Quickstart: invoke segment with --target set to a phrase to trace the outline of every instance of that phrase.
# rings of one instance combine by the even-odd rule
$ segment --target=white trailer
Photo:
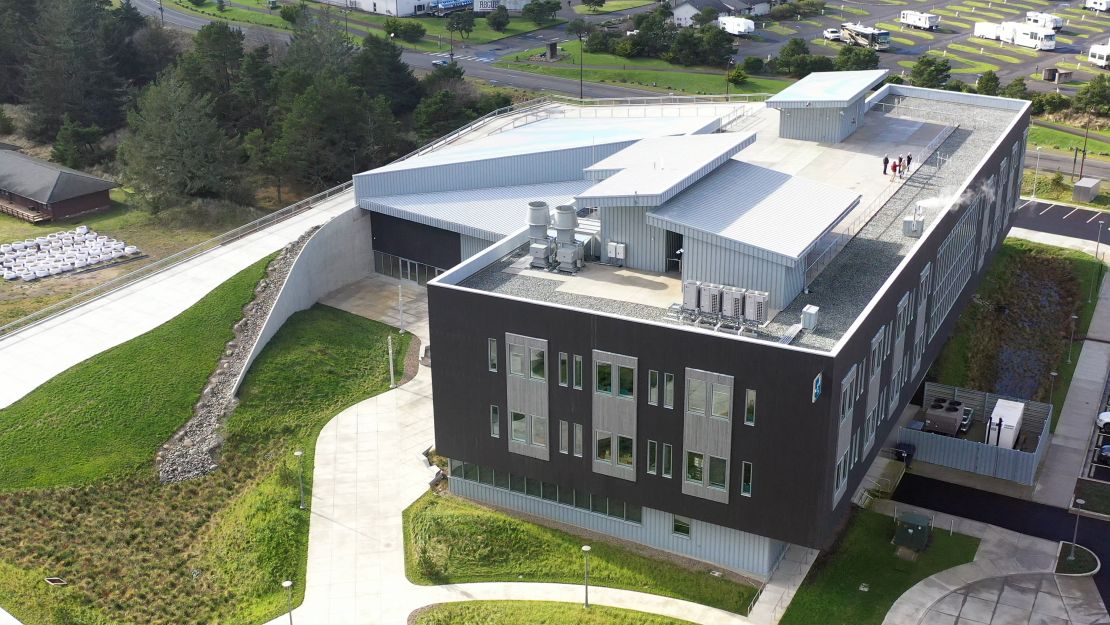
[[[995,40],[999,40],[1001,37],[1001,33],[1002,29],[1000,24],[985,22],[976,22],[974,25],[973,36],[986,39]]]
[[[1055,50],[1055,33],[1052,29],[1044,28],[1030,24],[1011,22],[1005,22],[998,24],[983,22],[977,22],[974,27],[973,36],[981,38],[995,40],[1037,50]]]
[[[745,35],[755,31],[755,24],[753,20],[732,16],[722,16],[717,19],[718,27],[732,35],[737,36]]]
[[[1033,11],[1028,11],[1026,15],[1025,23],[1028,24],[1058,31],[1062,29],[1065,21],[1061,18],[1052,14]]]
[[[929,30],[935,30],[939,28],[940,21],[940,17],[934,14],[914,11],[910,10],[905,10],[900,13],[899,23],[915,28]]]
[[[1093,64],[1105,68],[1108,66],[1108,57],[1110,57],[1110,45],[1106,44],[1096,44],[1091,46],[1091,48],[1088,53],[1088,61]]]
[[[859,24],[845,23],[840,25],[840,38],[845,44],[866,47],[877,50],[887,50],[890,45],[890,35],[889,31]]]
[[[1008,449],[1013,449],[1018,440],[1023,420],[1024,407],[1023,403],[1002,399],[998,399],[986,428],[986,444],[999,446]]]
[[[1085,0],[1083,7],[1085,9],[1099,11],[1105,11],[1110,10],[1110,0]]]

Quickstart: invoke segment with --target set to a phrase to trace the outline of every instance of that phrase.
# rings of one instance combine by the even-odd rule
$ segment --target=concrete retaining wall
[[[304,246],[294,263],[258,338],[234,387],[237,392],[253,361],[293,313],[310,308],[325,295],[369,275],[373,266],[373,257],[370,213],[358,207],[353,207],[320,227]]]

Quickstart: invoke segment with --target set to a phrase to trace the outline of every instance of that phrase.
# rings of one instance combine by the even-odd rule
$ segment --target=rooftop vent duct
[[[801,324],[804,330],[812,331],[816,328],[818,321],[819,307],[811,304],[803,307],[801,317]]]
[[[571,273],[577,272],[583,265],[584,253],[583,245],[575,237],[578,221],[574,207],[569,205],[561,205],[556,207],[554,226],[556,232],[555,247],[556,245],[555,259],[558,263],[557,267],[559,271]]]
[[[548,227],[550,223],[550,213],[548,203],[541,201],[531,201],[529,205],[529,211],[527,220],[530,242],[529,253],[532,258],[531,267],[547,269],[551,265],[554,247],[548,235]]]

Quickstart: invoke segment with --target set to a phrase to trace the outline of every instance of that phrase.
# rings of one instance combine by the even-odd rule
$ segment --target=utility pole
[[[735,64],[735,59],[730,56],[726,63],[725,72],[725,87],[726,103],[728,100],[730,80],[730,76],[731,70]]]
[[[159,0],[159,8],[161,24],[164,28],[165,23],[164,16],[164,11],[163,0]]]
[[[1088,110],[1085,126],[1084,142],[1082,150],[1083,156],[1080,165],[1079,178],[1082,179],[1083,177],[1085,162],[1087,154],[1087,145],[1089,133],[1090,113]]]
[[[1096,239],[1096,246],[1095,257],[1098,262],[1098,273],[1096,280],[1092,282],[1091,288],[1088,299],[1088,304],[1093,301],[1093,294],[1097,284],[1101,280],[1102,262],[1099,255],[1101,240],[1101,234],[1103,227],[1104,220],[1100,219],[1098,222],[1098,231]]]
[[[578,31],[577,36],[580,44],[579,48],[580,66],[580,92],[579,94],[580,104],[584,97],[584,58],[585,50],[584,48],[583,33]]]

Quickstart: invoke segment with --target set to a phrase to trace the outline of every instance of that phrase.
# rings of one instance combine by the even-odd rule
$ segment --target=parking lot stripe
[[[1050,210],[1055,206],[1054,204],[1050,204],[1049,206],[1039,213],[1039,216],[1042,216]]]
[[[1069,217],[1074,213],[1079,210],[1081,210],[1079,208],[1075,208],[1062,218],[1064,219],[1066,219]]]
[[[1100,215],[1100,213],[1096,212],[1087,220],[1086,224],[1087,223],[1089,223],[1092,221]]]

